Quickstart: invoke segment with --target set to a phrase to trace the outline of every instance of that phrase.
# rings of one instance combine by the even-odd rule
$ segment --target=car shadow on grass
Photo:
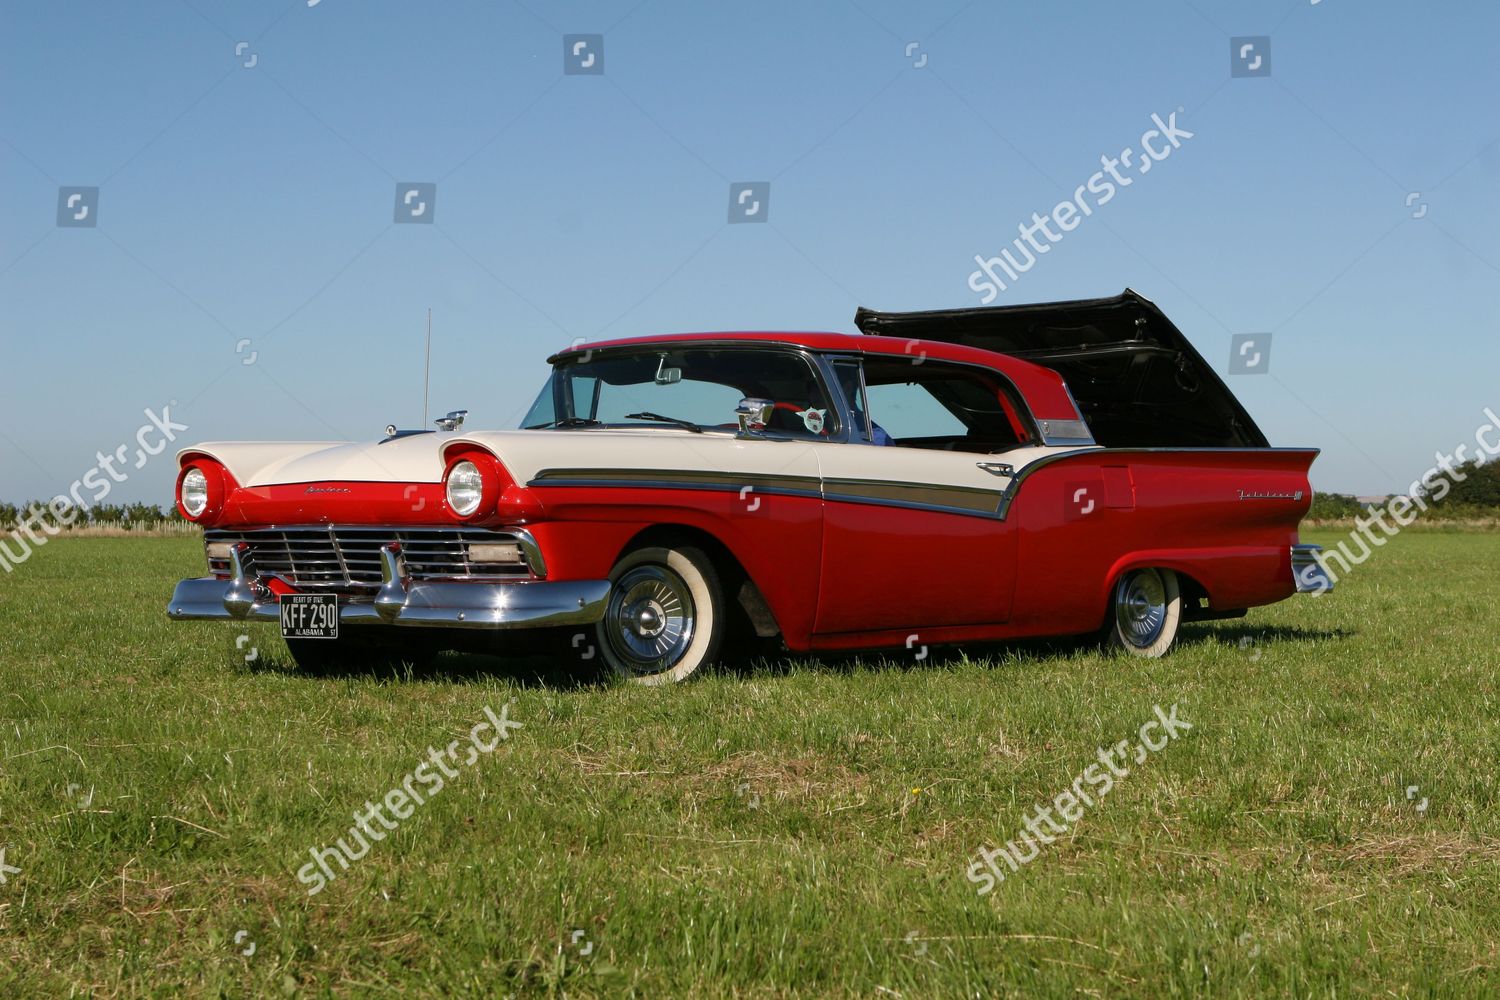
[[[910,672],[957,667],[976,663],[987,669],[1002,670],[1058,663],[1104,655],[1125,655],[1110,653],[1094,635],[1018,639],[1004,643],[972,643],[959,646],[919,647],[910,651],[897,649],[762,657],[722,666],[722,670],[747,679],[780,676],[806,669],[846,675],[861,672]],[[1349,630],[1204,622],[1183,625],[1176,646],[1183,648],[1201,647],[1216,643],[1247,649],[1285,643],[1307,643],[1347,639],[1358,634]]]
[[[591,650],[561,648],[553,652],[492,653],[444,652],[424,663],[355,661],[336,667],[312,671],[299,668],[284,651],[241,666],[245,672],[286,674],[314,682],[336,679],[369,679],[411,683],[462,684],[510,683],[519,687],[571,691],[597,690],[619,683]],[[989,670],[1007,670],[1065,662],[1100,655],[1103,648],[1092,635],[1015,640],[1010,642],[839,653],[801,654],[728,651],[725,660],[707,672],[747,680],[763,680],[805,671],[844,675],[866,672],[916,672],[978,664]],[[1189,648],[1218,644],[1249,650],[1285,643],[1308,643],[1347,639],[1357,634],[1351,630],[1215,623],[1184,624],[1177,646]]]
[[[444,684],[485,684],[501,682],[524,688],[544,688],[562,691],[583,690],[608,686],[612,678],[595,664],[583,663],[564,655],[532,654],[510,655],[450,651],[439,654],[425,662],[352,660],[338,666],[311,670],[300,667],[286,654],[272,655],[241,667],[245,672],[287,675],[313,683],[344,679],[365,679],[393,682]]]
[[[896,649],[762,656],[723,663],[718,670],[748,679],[781,676],[805,670],[847,675],[862,672],[915,672],[946,669],[976,663],[991,669],[1006,669],[1087,655],[1098,648],[1087,638],[1052,638],[1017,640],[1007,643],[970,643],[957,646],[914,646],[912,650]]]
[[[1354,638],[1359,633],[1345,629],[1322,629],[1285,626],[1269,626],[1244,623],[1204,622],[1183,625],[1177,641],[1179,647],[1192,647],[1216,643],[1247,648],[1283,643],[1307,643]]]

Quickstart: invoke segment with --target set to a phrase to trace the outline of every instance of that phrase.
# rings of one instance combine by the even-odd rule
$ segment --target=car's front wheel
[[[686,545],[669,547],[642,547],[623,556],[609,575],[612,582],[605,615],[596,628],[603,657],[617,674],[631,682],[650,686],[683,681],[715,658],[722,640],[725,616],[721,585],[713,564],[701,550]]]
[[[1128,572],[1121,577],[1114,588],[1109,619],[1105,627],[1105,645],[1137,657],[1154,658],[1164,656],[1174,643],[1181,620],[1181,596],[1176,574],[1169,570],[1146,568]]]

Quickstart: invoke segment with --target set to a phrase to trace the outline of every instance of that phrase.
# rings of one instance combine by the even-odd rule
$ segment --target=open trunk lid
[[[864,334],[954,343],[1018,357],[1057,371],[1066,381],[1097,443],[1109,447],[1268,447],[1267,439],[1218,375],[1155,304],[1129,289],[1114,297],[1024,305],[897,313],[858,308],[854,324]]]

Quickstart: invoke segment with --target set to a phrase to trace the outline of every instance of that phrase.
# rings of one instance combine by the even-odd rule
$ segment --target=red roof
[[[821,352],[877,354],[912,358],[915,364],[927,359],[983,366],[999,372],[1017,386],[1037,419],[1058,420],[1077,420],[1079,415],[1060,375],[1055,371],[1018,358],[966,346],[930,341],[827,332],[739,331],[668,334],[579,343],[552,356],[548,363],[593,350],[669,343],[714,342],[757,342],[791,345]]]

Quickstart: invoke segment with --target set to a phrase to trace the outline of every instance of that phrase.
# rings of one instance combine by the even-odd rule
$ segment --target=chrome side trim
[[[740,493],[748,487],[762,495],[783,495],[993,518],[1005,493],[1000,490],[899,481],[879,481],[856,479],[820,479],[812,477],[747,474],[729,479],[724,473],[687,470],[654,470],[624,471],[593,469],[585,470],[543,470],[527,487],[575,487],[695,490]]]
[[[995,515],[1003,492],[973,487],[906,482],[829,478],[824,481],[824,494],[826,499],[860,502],[879,502],[922,509],[938,509],[973,514]]]
[[[1298,593],[1325,593],[1333,590],[1335,585],[1333,580],[1321,563],[1319,555],[1324,547],[1314,544],[1296,544],[1291,547],[1291,566]]]
[[[543,469],[527,485],[533,487],[588,486],[599,487],[652,488],[673,488],[739,491],[747,486],[764,493],[778,492],[790,495],[822,496],[822,481],[817,476],[798,476],[699,470],[662,470],[658,469],[626,470],[593,468],[589,469]]]
[[[751,486],[756,494],[764,496],[788,496],[815,499],[820,499],[824,496],[819,488],[795,488],[766,484],[757,484],[748,476],[739,482],[699,480],[626,480],[607,478],[594,479],[580,478],[532,480],[527,487],[549,487],[556,488],[579,487],[591,488],[652,489],[738,493]]]
[[[1038,424],[1043,443],[1049,446],[1078,447],[1090,446],[1096,443],[1085,421],[1079,420],[1039,420]]]
[[[865,495],[841,494],[830,493],[824,498],[830,501],[889,507],[911,510],[981,518],[989,520],[998,519],[992,505],[984,509],[954,506],[936,503],[904,501]]]

